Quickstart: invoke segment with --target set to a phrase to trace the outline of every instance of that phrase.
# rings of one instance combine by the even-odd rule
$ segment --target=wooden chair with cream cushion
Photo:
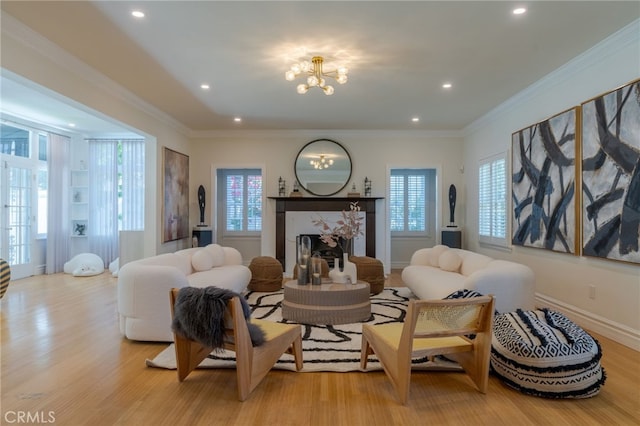
[[[369,354],[375,354],[380,361],[385,372],[392,382],[402,404],[406,404],[410,388],[411,358],[444,355],[457,362],[470,377],[480,392],[487,393],[489,366],[492,335],[492,320],[494,309],[494,296],[484,296],[465,299],[410,301],[404,323],[394,323],[378,325],[363,324],[361,360],[361,368],[366,369]]]
[[[285,324],[255,319],[251,319],[251,323],[257,325],[264,331],[265,342],[259,346],[253,346],[249,333],[240,300],[237,296],[230,299],[227,304],[225,327],[224,349],[234,351],[236,355],[236,368],[238,395],[239,401],[244,401],[272,368],[283,353],[289,353],[294,356],[297,371],[303,368],[301,326],[297,324]],[[182,382],[213,350],[193,340],[187,339],[178,334],[174,333],[178,380]],[[179,289],[175,288],[170,291],[171,312],[173,317],[175,303]]]

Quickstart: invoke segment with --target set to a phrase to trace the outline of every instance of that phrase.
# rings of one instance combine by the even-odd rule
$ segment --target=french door
[[[6,260],[10,264],[12,279],[18,279],[33,275],[35,270],[33,263],[33,248],[35,241],[34,226],[35,222],[34,203],[34,188],[35,174],[31,165],[21,164],[20,159],[12,157],[12,160],[3,160],[0,175],[0,203],[1,207],[0,222],[0,257]]]

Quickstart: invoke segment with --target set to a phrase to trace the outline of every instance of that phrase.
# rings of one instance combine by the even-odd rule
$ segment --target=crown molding
[[[382,137],[389,138],[390,142],[394,138],[403,137],[434,139],[463,139],[463,132],[458,130],[452,131],[406,130],[354,130],[346,129],[342,130],[338,129],[288,129],[286,130],[228,130],[194,131],[190,132],[189,137],[193,139],[223,139],[286,138],[296,137],[315,138],[323,137],[340,139],[347,137],[370,138],[374,138],[378,139]]]
[[[9,35],[43,56],[47,58],[76,76],[105,91],[120,100],[146,113],[156,119],[165,123],[178,132],[188,137],[190,129],[167,114],[145,101],[94,68],[79,59],[48,39],[24,24],[6,12],[2,12],[2,33]]]
[[[508,111],[536,97],[540,91],[548,90],[573,78],[588,68],[602,62],[619,51],[634,43],[638,43],[640,36],[640,19],[637,19],[592,47],[523,90],[496,107],[483,116],[464,128],[462,132],[465,137],[470,135],[502,116]],[[566,109],[575,105],[566,105]]]

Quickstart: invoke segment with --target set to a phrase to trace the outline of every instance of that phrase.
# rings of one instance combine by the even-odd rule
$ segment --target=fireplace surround
[[[376,200],[383,199],[379,197],[353,198],[349,197],[268,197],[276,201],[276,231],[275,235],[276,243],[276,258],[283,266],[286,271],[286,212],[340,212],[348,209],[351,202],[358,202],[361,213],[365,215],[365,252],[367,256],[376,258]]]

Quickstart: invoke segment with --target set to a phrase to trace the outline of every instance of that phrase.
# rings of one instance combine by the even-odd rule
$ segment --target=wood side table
[[[354,284],[325,283],[320,285],[298,285],[296,280],[285,282],[284,289],[284,299],[282,303],[282,318],[304,324],[327,324],[331,325],[352,323],[368,320],[371,315],[370,290],[368,282],[359,281]]]

